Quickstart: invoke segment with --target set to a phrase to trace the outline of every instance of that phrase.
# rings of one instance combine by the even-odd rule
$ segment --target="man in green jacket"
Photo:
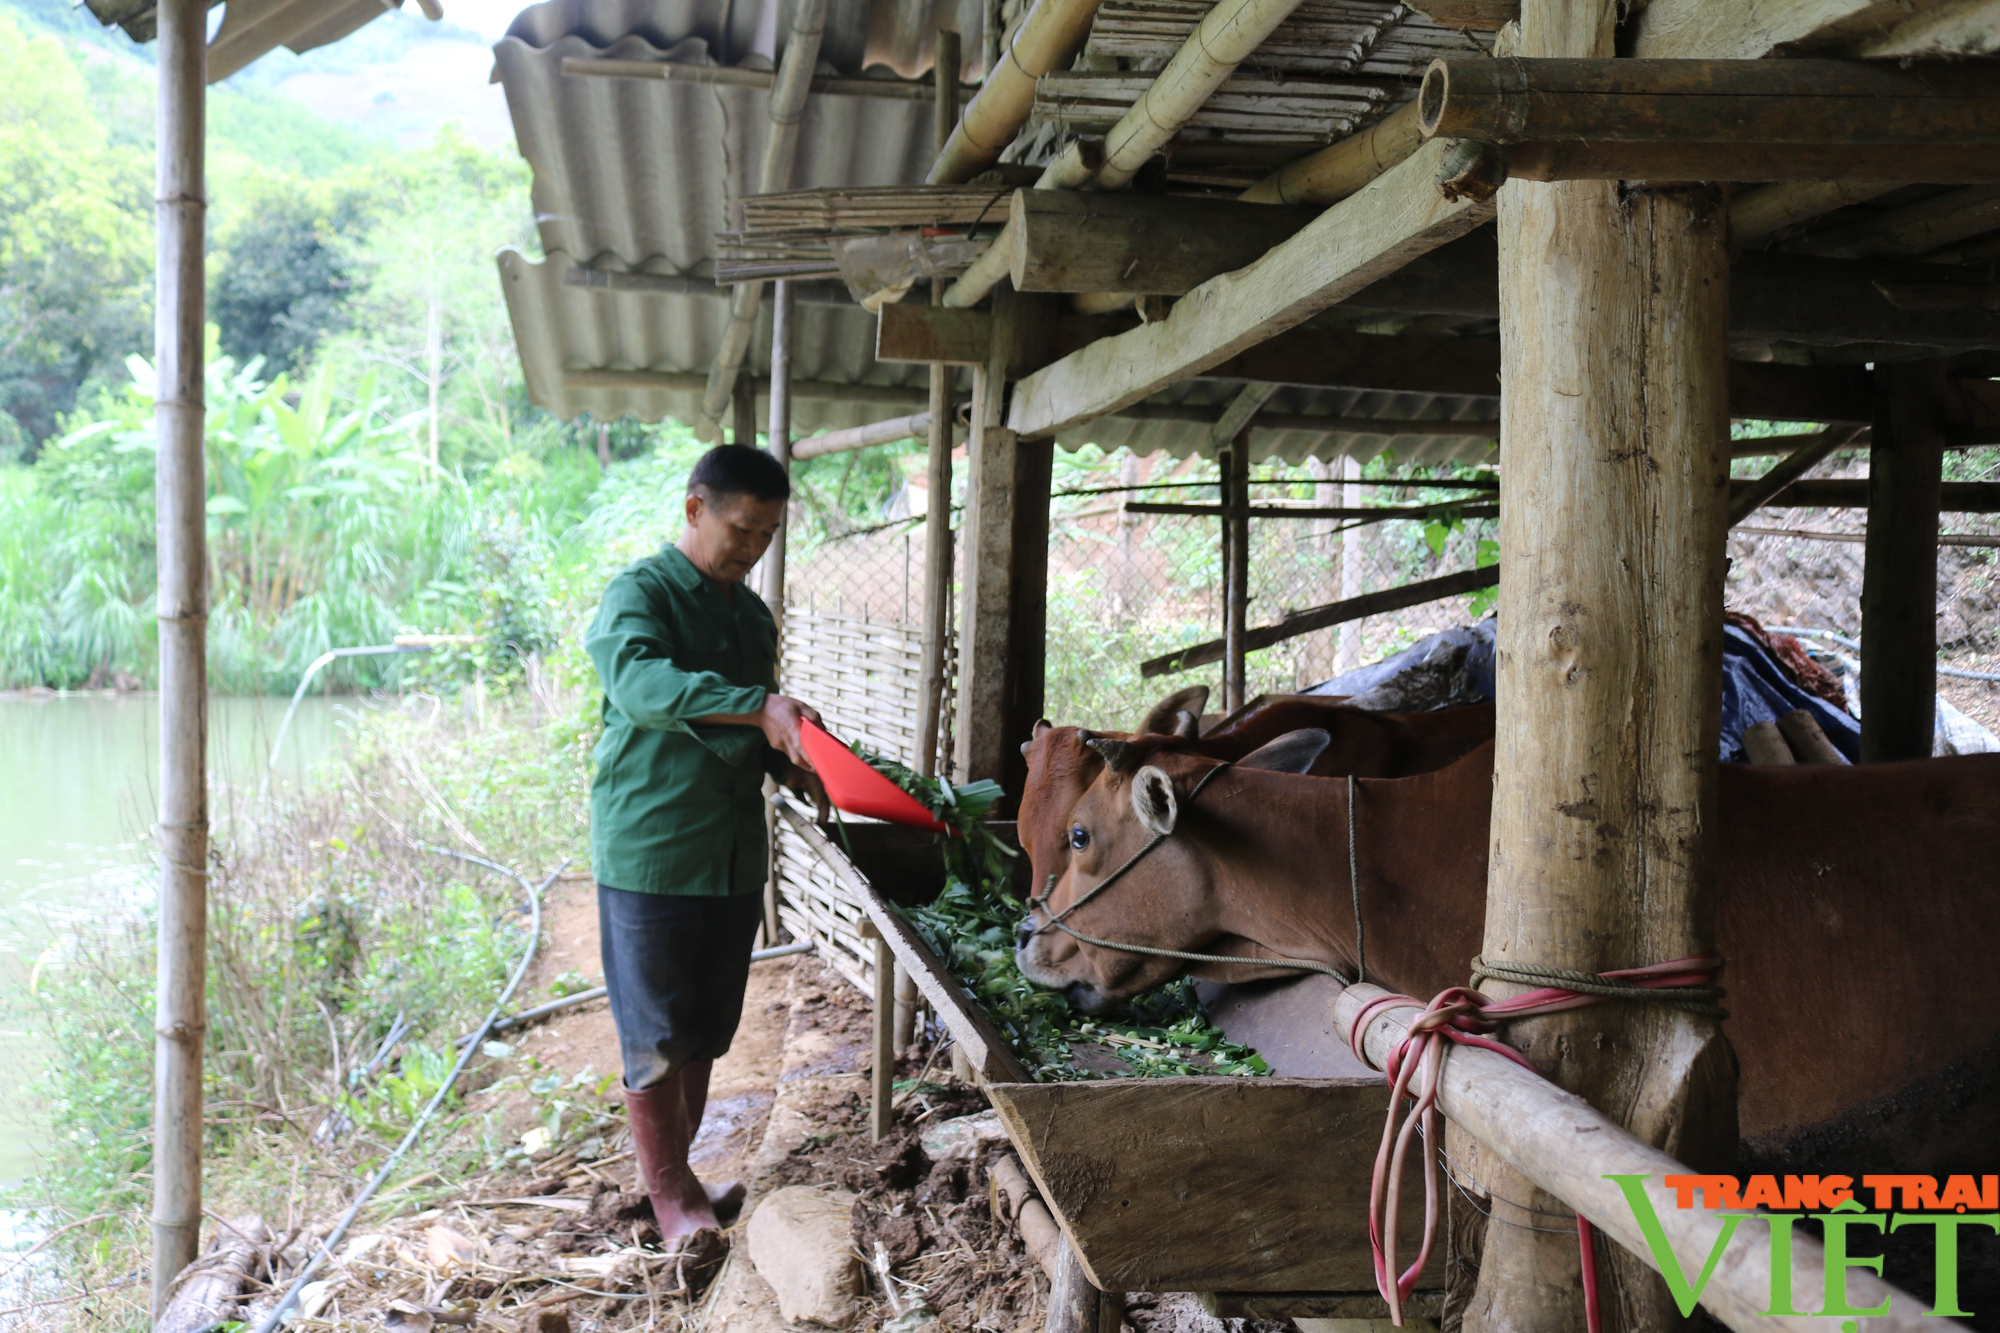
[[[777,627],[766,605],[742,583],[779,528],[791,487],[782,466],[763,450],[733,445],[710,450],[690,473],[685,504],[686,527],[678,541],[613,578],[585,641],[605,691],[591,802],[591,853],[598,894],[603,969],[624,1066],[624,1093],[640,1180],[667,1243],[717,1225],[717,1210],[741,1203],[741,1186],[710,1194],[688,1166],[687,1152],[701,1121],[713,1061],[727,1052],[740,1019],[753,939],[760,922],[768,852],[761,789],[766,774],[824,799],[799,750],[799,722],[819,717],[812,709],[777,692]]]

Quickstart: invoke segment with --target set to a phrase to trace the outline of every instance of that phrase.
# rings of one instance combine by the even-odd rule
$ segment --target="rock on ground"
[[[836,1328],[846,1328],[856,1317],[861,1275],[852,1251],[851,1213],[856,1196],[844,1190],[789,1185],[764,1197],[746,1226],[749,1256],[758,1273],[772,1288],[783,1316],[790,1321],[808,1321]]]

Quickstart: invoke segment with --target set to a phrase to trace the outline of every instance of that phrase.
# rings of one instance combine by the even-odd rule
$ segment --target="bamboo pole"
[[[1067,67],[1085,43],[1100,0],[1036,0],[941,148],[925,179],[928,184],[956,184],[969,179],[995,163],[1032,112],[1036,81],[1044,73]]]
[[[772,90],[777,82],[778,73],[727,66],[697,65],[672,61],[628,60],[598,57],[565,57],[560,64],[564,76],[626,78]],[[912,101],[932,101],[935,96],[934,81],[918,79],[814,77],[809,88],[814,95],[854,96]]]
[[[163,0],[158,9],[156,392],[157,609],[160,674],[160,795],[156,837],[160,856],[154,1105],[152,1310],[162,1314],[174,1279],[197,1255],[202,1208],[203,1052],[206,1029],[205,980],[208,836],[206,793],[206,626],[204,324],[206,5],[199,0]]]
[[[896,442],[907,439],[927,437],[932,419],[931,412],[921,412],[808,437],[792,447],[791,456],[792,460],[804,460]]]
[[[916,764],[923,776],[937,777],[942,716],[947,695],[951,587],[953,579],[953,535],[951,529],[954,367],[942,363],[929,366],[929,409],[927,414],[927,486],[922,655],[923,686],[919,706]],[[959,33],[940,28],[936,43],[936,68],[955,73],[962,58]],[[956,122],[956,112],[940,88],[934,130],[940,155],[945,151]],[[942,279],[932,280],[932,305],[942,305],[946,285]]]
[[[1818,1313],[1772,1313],[1774,1291],[1789,1290],[1808,1304],[1827,1287],[1826,1261],[1822,1246],[1790,1229],[1790,1287],[1774,1286],[1771,1216],[1698,1207],[1683,1209],[1662,1182],[1668,1174],[1689,1174],[1691,1166],[1632,1134],[1616,1121],[1500,1054],[1469,1047],[1454,1047],[1444,1063],[1437,1102],[1444,1115],[1533,1184],[1540,1196],[1579,1213],[1631,1255],[1652,1254],[1623,1192],[1611,1176],[1638,1176],[1682,1272],[1692,1281],[1726,1234],[1732,1234],[1702,1292],[1701,1304],[1724,1323],[1745,1333],[1824,1333],[1828,1321]],[[1863,1266],[1844,1269],[1848,1304],[1862,1309],[1887,1304],[1888,1314],[1870,1319],[1871,1330],[1947,1333],[1962,1326],[1921,1312],[1927,1303],[1891,1286]],[[1367,1061],[1379,1070],[1418,1010],[1398,1006],[1376,1011],[1359,1045]],[[1334,1004],[1334,1026],[1345,1041],[1364,1005],[1388,993],[1364,982],[1344,989]],[[1576,1253],[1576,1234],[1566,1227],[1550,1239]],[[1607,1293],[1606,1314],[1614,1313]]]
[[[2000,143],[2000,89],[1989,70],[1976,64],[1808,59],[1730,60],[1514,57],[1509,59],[1436,59],[1427,68],[1417,101],[1423,134],[1495,143],[1590,142],[1830,145],[1962,146]]]
[[[767,435],[770,450],[789,478],[793,456],[791,445],[791,377],[794,301],[791,281],[780,279],[775,284],[772,325],[771,378]],[[779,641],[782,646],[785,622],[786,562],[790,506],[787,502],[774,538],[764,557],[765,576],[764,598],[776,621]]]
[[[768,105],[769,126],[759,169],[757,194],[768,194],[789,189],[794,169],[799,133],[825,27],[827,0],[800,0],[793,12],[792,25]],[[714,441],[720,440],[720,417],[729,400],[753,334],[763,295],[762,282],[748,282],[737,285],[732,296],[730,319],[708,375],[695,427],[698,438]]]
[[[1367,129],[1284,166],[1245,192],[1240,198],[1249,202],[1284,204],[1329,204],[1347,197],[1411,155],[1423,142],[1416,103],[1412,101]]]
[[[1726,208],[1710,189],[1623,191],[1614,183],[1508,181],[1499,194],[1502,432],[1510,503],[1502,507],[1495,778],[1483,957],[1490,961],[1592,972],[1712,953],[1722,605],[1728,457]],[[1715,1022],[1662,1005],[1602,1006],[1510,1024],[1505,1036],[1559,1087],[1585,1098],[1639,1137],[1698,1167],[1728,1160],[1736,1141],[1733,1057]],[[1564,1203],[1501,1164],[1478,1171],[1500,1225],[1486,1226],[1477,1288],[1465,1315],[1466,1332],[1583,1326],[1576,1237],[1543,1231],[1514,1205],[1563,1212]],[[1525,0],[1517,54],[1538,57],[1611,56],[1616,0]],[[1669,1327],[1679,1319],[1664,1286],[1627,1252],[1608,1252],[1599,1266],[1609,1327]],[[1491,981],[1495,995],[1522,989]]]

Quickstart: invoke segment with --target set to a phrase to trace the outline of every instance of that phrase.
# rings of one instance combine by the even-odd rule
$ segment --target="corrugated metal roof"
[[[208,46],[208,82],[214,83],[233,75],[281,44],[300,54],[344,38],[392,8],[400,8],[403,0],[229,0],[222,24]],[[133,40],[146,43],[157,36],[157,0],[84,0],[89,10],[102,24],[121,26]],[[443,15],[436,0],[419,0],[428,18],[437,19]],[[224,0],[210,0],[210,8]]]
[[[692,420],[701,395],[693,385],[582,387],[564,381],[565,370],[635,370],[694,375],[708,370],[728,317],[723,296],[645,293],[566,285],[562,275],[576,264],[609,271],[705,277],[714,269],[715,233],[733,224],[733,204],[752,188],[767,126],[767,93],[758,89],[563,75],[563,59],[596,57],[771,67],[790,15],[775,0],[552,0],[522,12],[494,51],[521,149],[534,171],[533,196],[545,261],[503,250],[497,262],[532,401],[560,416]],[[802,126],[797,187],[918,183],[934,155],[928,102],[816,94]],[[898,388],[874,403],[799,396],[793,412],[800,433],[857,425],[909,410],[910,395],[926,378],[922,366],[877,364],[872,357],[875,319],[856,306],[800,305],[796,323],[794,373],[799,380]],[[883,71],[914,78],[928,68],[930,35],[939,18],[955,17],[962,32],[978,32],[980,0],[831,0],[821,70],[848,77]],[[1491,416],[1491,400],[1285,388],[1268,405],[1271,412],[1383,418]],[[1206,446],[1201,422],[1117,418],[1064,433],[1065,446],[1091,442],[1182,454]],[[1379,453],[1387,437],[1253,428],[1253,442],[1280,458]],[[1457,436],[1396,441],[1405,458],[1486,457],[1485,440]],[[1157,396],[1155,406],[1220,406],[1235,389],[1228,383],[1196,380]],[[768,373],[769,313],[753,343],[751,373]]]

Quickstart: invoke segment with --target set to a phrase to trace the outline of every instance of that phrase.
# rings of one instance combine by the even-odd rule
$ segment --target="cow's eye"
[[[1090,844],[1090,833],[1080,825],[1072,826],[1069,835],[1069,843],[1073,850],[1084,850]]]

